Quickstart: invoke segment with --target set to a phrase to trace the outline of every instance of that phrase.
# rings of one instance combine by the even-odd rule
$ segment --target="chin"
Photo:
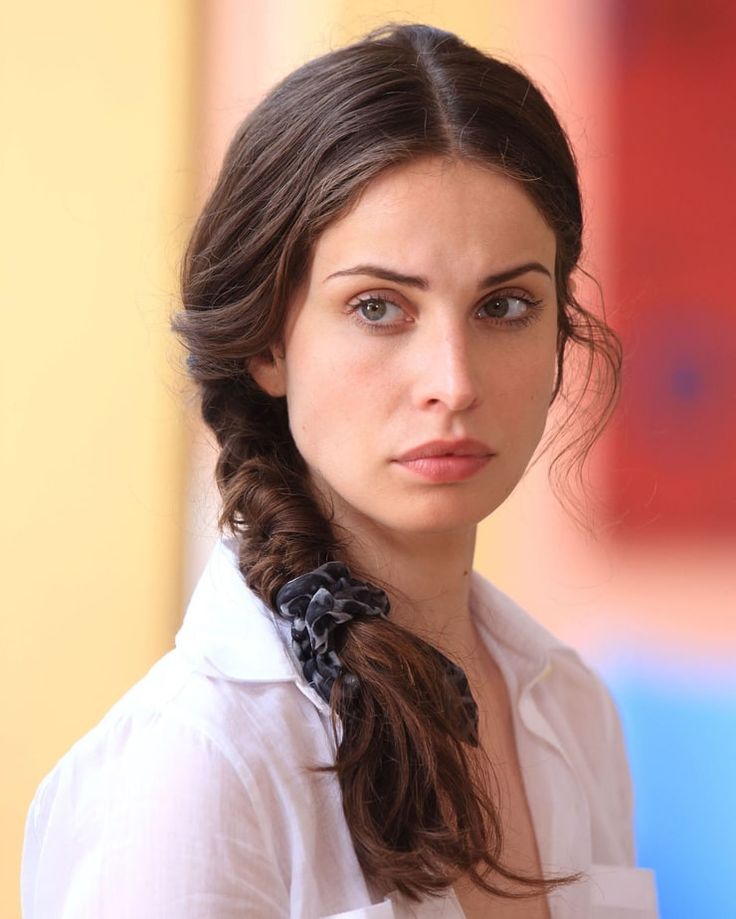
[[[508,492],[495,496],[486,490],[482,492],[475,490],[464,494],[450,487],[444,487],[424,496],[413,495],[403,500],[399,498],[388,507],[374,508],[372,513],[368,510],[367,515],[381,525],[398,532],[421,534],[447,532],[473,528],[493,512],[507,497]]]

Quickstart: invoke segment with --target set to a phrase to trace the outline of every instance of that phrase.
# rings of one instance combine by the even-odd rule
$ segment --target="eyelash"
[[[495,317],[487,317],[488,321],[498,326],[509,328],[518,328],[527,326],[537,318],[539,312],[538,308],[543,300],[533,298],[523,291],[517,290],[510,290],[496,293],[484,301],[479,310],[496,301],[506,299],[518,300],[526,305],[527,311],[521,316],[511,319],[506,319]],[[371,322],[360,317],[359,310],[366,303],[374,301],[388,303],[399,309],[403,308],[390,296],[379,291],[361,295],[349,303],[350,317],[362,328],[374,334],[379,334],[397,329],[404,322],[385,323]]]

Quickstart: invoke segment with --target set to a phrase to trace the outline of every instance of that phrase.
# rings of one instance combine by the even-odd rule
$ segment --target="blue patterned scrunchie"
[[[292,647],[300,663],[306,680],[325,701],[329,702],[331,690],[335,680],[342,670],[342,664],[335,650],[335,630],[341,625],[355,618],[366,619],[379,616],[386,617],[390,609],[390,602],[385,592],[371,584],[353,578],[344,563],[332,561],[289,581],[277,592],[276,604],[281,614],[292,622],[291,631]]]
[[[329,703],[332,687],[344,668],[335,649],[335,634],[338,628],[353,619],[386,618],[390,610],[390,602],[386,593],[376,586],[352,577],[348,568],[344,563],[333,561],[288,581],[276,594],[276,605],[282,616],[291,621],[292,648],[301,665],[306,680],[325,701]],[[464,716],[460,732],[462,740],[474,746],[478,745],[478,711],[464,671],[436,649],[431,648],[460,697]]]

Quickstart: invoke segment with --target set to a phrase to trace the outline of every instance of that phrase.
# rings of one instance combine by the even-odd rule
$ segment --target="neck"
[[[385,587],[391,599],[391,620],[432,644],[459,663],[471,656],[478,643],[469,608],[470,583],[476,534],[476,526],[451,531],[419,534],[388,532],[371,523],[356,526],[352,520],[348,528],[351,536],[348,552],[348,563],[358,575]]]

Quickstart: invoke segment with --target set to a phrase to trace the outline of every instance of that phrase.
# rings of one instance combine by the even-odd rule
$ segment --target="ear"
[[[272,397],[280,397],[286,395],[286,377],[284,357],[282,349],[275,346],[270,348],[268,352],[250,359],[248,363],[248,370],[252,378],[262,390]]]

